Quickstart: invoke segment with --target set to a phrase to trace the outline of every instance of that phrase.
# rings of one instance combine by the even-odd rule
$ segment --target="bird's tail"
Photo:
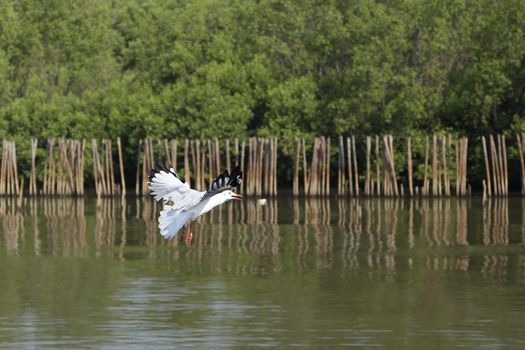
[[[160,230],[161,235],[166,239],[174,237],[182,227],[190,218],[190,214],[188,211],[177,209],[173,209],[170,205],[165,205],[163,209],[160,213],[158,220],[159,224],[158,226]]]

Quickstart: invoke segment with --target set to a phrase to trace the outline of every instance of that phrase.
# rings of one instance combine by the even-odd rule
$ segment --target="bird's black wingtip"
[[[178,178],[178,176],[175,172],[171,171],[171,166],[170,166],[163,160],[159,159],[156,164],[154,168],[150,169],[150,173],[147,179],[151,182],[157,173],[161,172],[162,171],[169,173],[171,172],[174,176]]]
[[[230,186],[232,186],[234,188],[239,186],[242,182],[242,176],[243,174],[241,170],[239,165],[236,165],[231,172],[230,177]]]

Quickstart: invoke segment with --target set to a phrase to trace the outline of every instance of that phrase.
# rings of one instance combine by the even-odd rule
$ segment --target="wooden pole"
[[[245,142],[243,139],[241,147],[241,168],[244,172],[245,166]],[[246,186],[245,182],[243,180],[243,183],[241,185],[240,193],[244,193]]]
[[[503,170],[504,175],[503,179],[504,189],[505,195],[508,195],[508,173],[507,158],[506,143],[505,136],[500,134],[502,146],[503,160]]]
[[[120,137],[117,137],[117,145],[118,149],[119,165],[120,173],[121,193],[123,197],[126,195],[126,184],[125,180],[124,167],[122,151],[121,141]]]
[[[139,140],[137,155],[137,166],[136,177],[135,192],[138,197],[140,194],[140,173],[141,155],[142,143],[142,139]]]
[[[345,185],[345,162],[344,145],[344,141],[343,136],[339,136],[339,152],[338,173],[338,194],[340,195],[344,195]]]
[[[225,150],[226,164],[226,168],[230,171],[232,170],[231,166],[230,155],[230,142],[228,138],[225,142]]]
[[[37,194],[36,181],[36,153],[37,149],[38,141],[36,138],[32,138],[31,141],[31,173],[29,187],[29,191],[30,195],[34,195]]]
[[[438,157],[437,142],[437,136],[433,134],[433,145],[432,166],[432,195],[435,196],[438,194],[438,182],[437,182],[439,177],[438,174],[438,166],[437,161]]]
[[[100,183],[99,185],[98,175],[97,154],[97,148],[96,139],[92,139],[92,149],[93,169],[93,175],[95,186],[96,194],[99,199],[101,195]]]
[[[494,186],[494,194],[496,195],[500,195],[500,191],[499,174],[496,158],[497,158],[497,155],[496,148],[494,140],[493,135],[490,135],[489,138],[490,142],[491,156],[492,170],[493,174]]]
[[[407,164],[408,172],[409,192],[410,196],[414,196],[413,187],[413,171],[412,158],[411,143],[411,139],[412,138],[408,137],[407,142]]]
[[[173,139],[170,141],[171,145],[171,165],[173,168],[176,173],[178,168],[177,165],[177,148],[178,144],[177,143],[177,139]]]
[[[209,155],[208,159],[209,177],[209,183],[211,184],[213,180],[213,176],[212,172],[214,159],[213,154],[211,141],[208,139],[206,143],[207,143],[208,151]]]
[[[300,195],[299,194],[299,167],[300,157],[301,145],[299,139],[296,137],[294,141],[294,148],[295,152],[294,161],[293,185],[293,192],[294,196]]]
[[[143,147],[142,151],[143,151],[142,173],[141,180],[142,178],[141,185],[141,191],[143,197],[147,194],[146,179],[148,175],[149,165],[150,147],[151,145],[148,138],[143,139]]]
[[[308,169],[307,165],[306,152],[306,148],[305,139],[301,137],[303,160],[303,176],[304,194],[307,195],[309,194],[310,186],[310,180],[311,172],[310,175]]]
[[[370,159],[371,147],[371,137],[367,135],[366,140],[366,168],[365,189],[365,194],[366,196],[370,196],[370,192],[371,186],[370,182],[371,178],[371,163]]]
[[[278,177],[278,137],[274,138],[274,159],[273,176],[274,180],[273,183],[274,189],[273,191],[274,195],[277,195]]]
[[[353,156],[354,170],[355,188],[355,192],[356,196],[359,196],[359,190],[358,171],[358,167],[357,162],[356,151],[355,136],[353,136],[352,139],[352,146]]]
[[[1,164],[0,181],[0,193],[2,194],[6,194],[6,173],[7,168],[6,167],[7,153],[6,140],[4,139],[2,143],[2,160]]]
[[[443,169],[442,173],[443,177],[444,193],[447,196],[451,195],[450,194],[448,186],[448,177],[447,156],[447,147],[446,136],[442,136],[442,163]]]
[[[523,196],[525,193],[525,170],[524,149],[524,145],[522,141],[521,134],[517,134],[516,136],[518,147],[519,155],[521,170],[521,192]]]
[[[191,184],[191,178],[189,160],[189,153],[190,143],[188,139],[185,139],[184,158],[184,173],[185,181],[189,184]]]
[[[203,175],[201,171],[201,156],[200,158],[201,150],[201,144],[200,140],[196,140],[195,143],[195,149],[196,161],[195,165],[196,175],[196,181],[195,179],[196,185],[196,189],[200,191],[202,188],[202,180],[203,182],[202,175]],[[203,147],[204,149],[204,145],[203,143]]]
[[[380,144],[378,135],[375,136],[375,141],[376,149],[375,147],[376,155],[376,186],[377,184],[376,192],[377,196],[381,196],[381,175],[380,168],[381,168],[379,152]]]
[[[422,194],[426,196],[428,195],[428,170],[429,150],[429,138],[430,137],[426,136],[425,149],[425,154],[424,173],[424,177]]]
[[[352,155],[351,141],[351,137],[347,137],[347,148],[348,168],[349,189],[349,192],[350,196],[353,196],[354,192],[353,170]]]
[[[397,178],[395,167],[395,161],[393,143],[393,136],[389,134],[389,149],[391,161],[392,183],[393,181],[394,187],[394,191],[395,197],[399,195],[398,183]]]

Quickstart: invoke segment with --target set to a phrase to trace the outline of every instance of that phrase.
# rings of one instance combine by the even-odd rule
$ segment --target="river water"
[[[210,348],[217,349],[274,348],[441,349],[461,348],[494,349],[525,349],[525,201],[520,198],[494,199],[483,204],[479,198],[419,200],[358,200],[292,199],[283,197],[261,206],[253,199],[227,204],[201,219],[194,226],[194,239],[190,247],[176,239],[167,242],[157,233],[156,220],[159,208],[148,198],[130,198],[126,201],[64,198],[54,199],[30,199],[0,198],[0,348],[66,348],[127,349]]]

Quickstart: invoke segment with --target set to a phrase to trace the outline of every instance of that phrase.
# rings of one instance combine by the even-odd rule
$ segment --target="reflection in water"
[[[517,235],[512,233],[508,198],[494,198],[471,205],[471,199],[440,198],[434,199],[345,199],[334,201],[323,198],[293,199],[289,201],[269,199],[266,205],[260,205],[254,200],[229,203],[198,219],[194,226],[194,243],[188,248],[177,239],[163,240],[158,233],[157,221],[160,205],[146,197],[127,201],[120,199],[50,198],[29,198],[20,203],[14,198],[0,198],[0,217],[2,221],[3,239],[7,254],[18,255],[21,243],[26,241],[36,256],[42,255],[116,257],[124,260],[134,255],[127,251],[133,247],[146,247],[145,259],[170,259],[177,261],[183,259],[195,270],[226,271],[236,273],[266,274],[283,268],[282,253],[293,256],[297,269],[333,270],[335,264],[342,266],[345,271],[355,270],[362,266],[394,272],[399,264],[412,269],[417,262],[432,270],[469,270],[473,265],[471,260],[479,258],[464,247],[470,246],[505,247],[514,242],[525,243],[525,201],[521,202],[521,210],[511,217],[519,217]],[[482,254],[481,270],[485,276],[498,281],[505,278],[509,266],[517,267],[522,283],[525,271],[523,255],[515,262],[504,252]],[[268,257],[270,263],[263,266],[246,257],[251,256]],[[25,220],[31,235],[24,234]]]
[[[8,254],[18,254],[18,250],[19,240],[23,238],[23,216],[18,212],[17,207],[17,203],[15,198],[5,198],[5,201],[0,201],[0,214],[3,218],[2,222],[2,226],[4,233],[4,238],[6,245],[6,250]]]
[[[270,199],[264,206],[251,199],[222,206],[196,221],[193,245],[187,246],[177,239],[165,240],[158,234],[157,217],[160,206],[148,198],[112,199],[64,198],[0,199],[0,273],[3,283],[0,298],[0,341],[9,348],[58,347],[70,348],[137,347],[212,347],[251,348],[255,346],[333,348],[345,345],[392,348],[420,348],[421,342],[439,348],[463,347],[468,348],[523,345],[523,337],[520,326],[523,318],[522,293],[525,282],[525,202],[511,198],[469,199],[348,199],[333,201],[318,198]]]
[[[43,209],[42,213],[46,220],[46,230],[49,240],[49,245],[52,255],[62,254],[64,256],[86,256],[87,252],[86,230],[85,201],[83,198],[72,198],[74,197],[56,199],[45,197],[37,205],[41,205]]]

